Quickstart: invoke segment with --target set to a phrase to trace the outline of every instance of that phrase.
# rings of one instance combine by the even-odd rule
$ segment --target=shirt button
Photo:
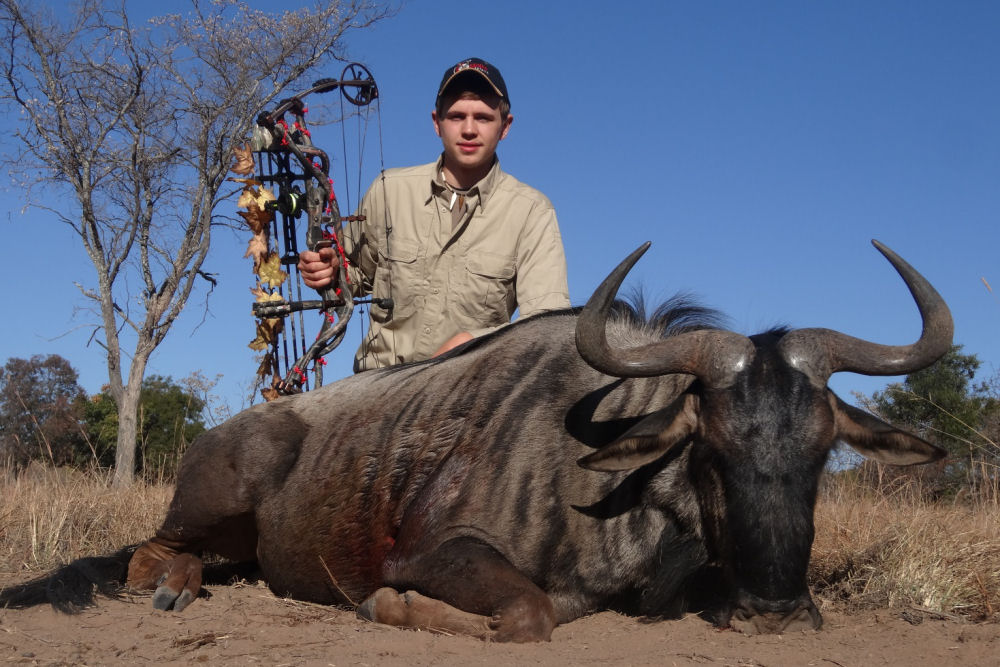
[[[437,294],[439,293],[439,289],[437,288],[433,288],[432,291],[433,294]]]
[[[425,327],[424,329],[424,333],[430,333],[431,331],[432,330],[428,327]]]

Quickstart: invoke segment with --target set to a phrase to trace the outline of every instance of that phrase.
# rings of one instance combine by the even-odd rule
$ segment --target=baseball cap
[[[482,76],[499,96],[510,103],[506,85],[498,69],[489,63],[479,58],[468,58],[447,69],[443,77],[437,93],[436,102],[438,102],[447,87],[455,78],[468,72],[473,72]]]

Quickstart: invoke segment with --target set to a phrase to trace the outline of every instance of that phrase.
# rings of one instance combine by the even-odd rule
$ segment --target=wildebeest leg
[[[365,600],[358,608],[358,615],[365,619],[392,626],[442,631],[486,639],[493,639],[497,633],[491,627],[491,617],[465,612],[439,600],[427,597],[411,590],[401,594],[395,588],[384,587],[379,589]]]
[[[247,561],[256,559],[257,532],[254,514],[254,506],[248,487],[247,472],[233,462],[241,460],[231,450],[251,440],[232,426],[218,429],[203,435],[184,457],[178,476],[175,493],[163,524],[154,537],[137,549],[129,565],[127,584],[135,590],[155,590],[152,603],[156,609],[181,611],[197,597],[202,582],[202,562],[199,555],[203,550],[237,561]]]
[[[474,538],[464,537],[447,541],[431,553],[410,558],[389,558],[385,580],[386,584],[400,590],[414,589],[423,595],[410,592],[400,595],[382,588],[360,606],[359,614],[374,621],[409,627],[435,628],[490,638],[500,641],[548,641],[556,624],[556,617],[552,602],[548,595],[515,568],[504,556],[488,545]]]
[[[127,585],[134,590],[155,590],[152,603],[155,609],[181,611],[196,598],[201,586],[203,565],[198,553],[205,551],[215,553],[235,561],[253,561],[256,556],[257,535],[252,513],[248,512],[234,516],[225,516],[234,511],[232,493],[220,502],[188,503],[187,495],[178,490],[164,523],[155,536],[138,548],[129,563]]]
[[[162,527],[155,536],[138,548],[129,563],[127,585],[134,590],[154,590],[153,605],[156,609],[181,611],[196,598],[201,586],[203,565],[199,553],[206,550],[236,561],[251,561],[255,559],[257,536],[251,513],[234,516],[221,516],[217,512],[223,509],[233,509],[229,503],[186,504],[179,490]],[[195,508],[193,512],[185,511],[185,508]]]

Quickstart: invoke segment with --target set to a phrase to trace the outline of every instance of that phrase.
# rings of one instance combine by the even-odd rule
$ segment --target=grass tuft
[[[866,487],[847,474],[829,479],[818,503],[815,517],[816,533],[810,569],[810,581],[815,595],[826,602],[842,605],[847,609],[874,608],[915,609],[979,621],[1000,619],[1000,530],[995,493],[987,500],[966,500],[930,501],[917,485],[896,486],[890,492]]]
[[[171,485],[138,483],[128,489],[113,488],[110,473],[87,473],[69,468],[57,468],[33,464],[16,477],[11,471],[0,472],[0,570],[6,573],[43,572],[80,557],[112,552],[124,546],[148,539],[162,521],[173,490]]]

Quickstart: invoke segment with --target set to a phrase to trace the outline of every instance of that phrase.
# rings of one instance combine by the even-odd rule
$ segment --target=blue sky
[[[953,309],[957,341],[983,359],[982,379],[1000,369],[1000,122],[1000,41],[1000,2],[797,2],[450,2],[411,0],[396,17],[349,38],[349,55],[370,67],[380,87],[382,156],[386,168],[432,161],[441,148],[429,122],[434,93],[445,67],[467,56],[480,56],[501,68],[510,90],[515,123],[499,151],[504,169],[547,194],[558,212],[568,260],[571,299],[581,305],[611,267],[644,240],[654,243],[631,277],[656,299],[687,290],[728,314],[732,329],[748,334],[775,324],[828,327],[883,343],[907,344],[919,336],[919,315],[899,277],[869,243],[873,237],[885,242],[930,279]],[[73,282],[94,285],[93,269],[70,231],[36,212],[21,215],[22,199],[7,186],[0,194],[1,224],[13,261],[3,328],[4,357],[56,353],[71,360],[88,392],[107,382],[101,347],[87,343],[93,319]],[[242,258],[247,237],[221,231],[205,269],[220,275],[203,323],[203,295],[198,295],[152,360],[149,372],[181,378],[196,370],[224,377],[217,389],[235,410],[243,406],[253,371],[250,265]],[[350,359],[363,333],[357,316],[343,345],[328,358],[327,379],[350,373]],[[847,400],[851,391],[872,392],[894,379],[838,374],[830,385]],[[363,189],[379,170],[378,130],[372,126],[360,181]],[[343,167],[339,126],[316,130],[313,139]],[[336,175],[341,202],[357,203],[357,166],[348,175]]]

